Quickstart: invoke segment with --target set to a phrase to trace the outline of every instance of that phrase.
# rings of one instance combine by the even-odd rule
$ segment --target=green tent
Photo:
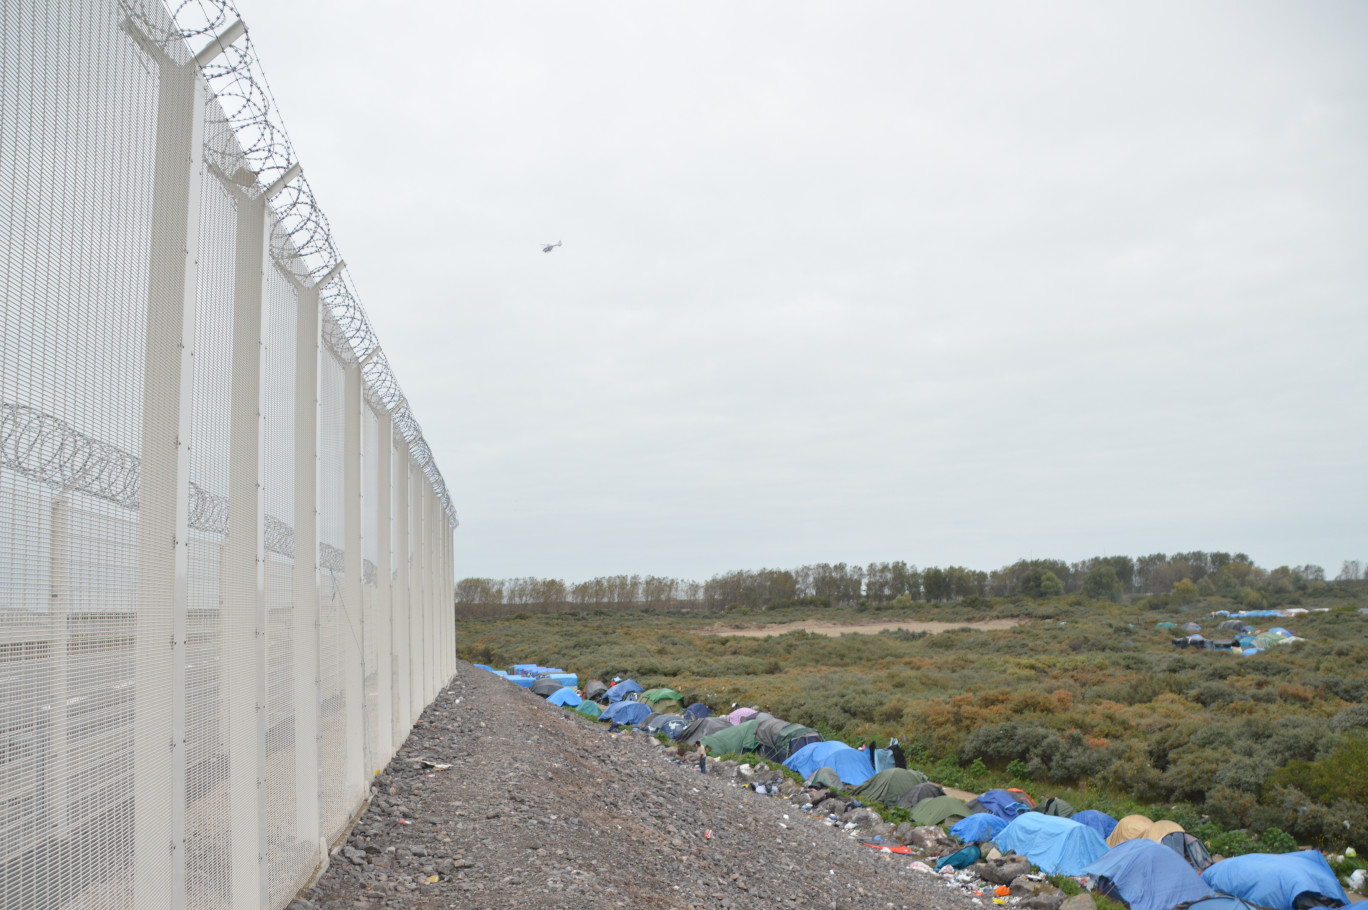
[[[780,755],[790,754],[794,750],[789,749],[789,745],[792,741],[809,735],[819,733],[815,729],[798,723],[790,723],[782,728],[779,732],[778,744]]]
[[[902,794],[916,785],[927,782],[927,776],[920,771],[897,768],[889,768],[872,776],[852,792],[855,797],[864,802],[879,802],[888,805],[895,805]]]
[[[916,826],[938,825],[950,820],[966,818],[974,812],[963,801],[951,796],[940,796],[918,802],[911,810],[911,819]]]
[[[598,718],[602,711],[602,707],[585,698],[575,710],[583,715],[592,718]]]
[[[755,733],[761,720],[753,719],[703,737],[700,741],[713,754],[743,753],[757,751],[760,745]]]
[[[842,790],[844,786],[838,775],[831,767],[819,767],[813,771],[805,781],[804,786],[810,788],[823,787],[829,790]]]
[[[671,688],[657,688],[643,692],[638,696],[639,700],[647,703],[656,713],[673,714],[682,713],[684,699],[681,694]]]
[[[1155,629],[1171,630],[1177,627],[1176,623],[1164,621],[1156,623]]]
[[[1072,818],[1076,813],[1076,809],[1070,804],[1061,798],[1051,797],[1044,802],[1038,809],[1045,814],[1065,818]]]

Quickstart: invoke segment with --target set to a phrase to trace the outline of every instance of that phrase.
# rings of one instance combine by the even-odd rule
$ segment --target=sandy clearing
[[[702,631],[698,634],[764,638],[794,631],[803,631],[835,637],[844,634],[876,634],[883,631],[903,630],[933,634],[966,627],[981,630],[1000,630],[1014,627],[1029,621],[1021,618],[1005,618],[973,622],[969,621],[911,621],[877,622],[861,624],[842,624],[817,621],[809,621],[734,628],[719,625]]]

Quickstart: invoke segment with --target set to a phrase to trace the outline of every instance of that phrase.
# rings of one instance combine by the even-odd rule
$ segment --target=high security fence
[[[168,10],[156,0],[0,0],[0,622],[0,905],[4,908],[281,908],[315,871],[416,719],[454,671],[452,536],[456,518],[439,471],[356,296],[263,81],[249,39],[230,4],[199,0]]]

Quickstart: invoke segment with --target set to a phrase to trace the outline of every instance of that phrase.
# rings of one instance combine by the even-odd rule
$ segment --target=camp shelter
[[[1136,814],[1126,816],[1119,820],[1112,832],[1106,839],[1107,845],[1114,847],[1123,842],[1141,837],[1154,821],[1143,815]]]
[[[1234,619],[1229,619],[1220,623],[1218,629],[1234,631],[1238,634],[1246,634],[1254,631],[1252,627],[1242,621]]]
[[[976,813],[963,801],[951,796],[946,795],[924,800],[916,804],[911,810],[911,820],[916,826],[939,825],[951,819],[959,820]]]
[[[727,715],[729,722],[734,725],[739,724],[759,713],[756,708],[742,707],[734,710]]]
[[[1092,828],[1071,820],[1028,811],[1011,822],[994,838],[994,842],[1003,853],[1014,852],[1023,855],[1047,874],[1081,875],[1084,868],[1107,852],[1107,844]]]
[[[935,865],[938,870],[948,867],[957,870],[963,869],[979,861],[982,857],[982,852],[977,844],[971,844],[947,856],[935,861]]]
[[[648,703],[654,711],[666,714],[679,714],[683,708],[683,696],[675,690],[668,688],[657,688],[645,691],[641,694],[640,699]]]
[[[602,698],[608,690],[608,686],[600,680],[590,680],[585,685],[583,698],[591,700],[598,700]]]
[[[1164,836],[1174,833],[1183,833],[1185,829],[1179,823],[1166,819],[1153,821],[1142,833],[1140,837],[1156,842],[1161,842]]]
[[[822,735],[814,729],[797,723],[791,723],[782,728],[779,733],[778,743],[774,760],[783,761],[803,747],[810,744],[823,741]]]
[[[1007,822],[991,813],[975,813],[957,822],[949,829],[949,833],[965,843],[978,843],[991,840],[1006,827]]]
[[[1066,818],[1073,818],[1076,814],[1076,809],[1066,801],[1057,797],[1050,797],[1033,810],[1048,815]]]
[[[1201,626],[1194,622],[1188,622],[1183,624],[1181,627],[1183,631],[1193,633],[1201,631]]]
[[[831,790],[840,790],[843,785],[835,771],[828,767],[819,767],[807,776],[803,785],[808,788],[821,787]]]
[[[1170,621],[1161,621],[1156,623],[1155,629],[1170,630],[1177,628],[1177,624]]]
[[[1037,804],[1033,798],[1023,790],[1018,788],[1006,788],[1005,792],[1021,803],[1029,808],[1035,808]]]
[[[535,694],[545,698],[558,691],[563,687],[560,682],[550,677],[543,677],[536,680],[531,687],[531,691]]]
[[[1095,889],[1104,895],[1123,902],[1133,910],[1170,910],[1180,904],[1210,896],[1213,891],[1191,867],[1171,850],[1144,838],[1126,841],[1087,864],[1083,872],[1094,877]]]
[[[671,740],[679,740],[690,723],[684,718],[680,716],[666,715],[666,719],[657,732],[665,733]]]
[[[855,797],[864,802],[879,802],[888,805],[896,805],[899,797],[909,789],[927,781],[926,775],[919,771],[906,769],[892,768],[876,773],[853,791]]]
[[[758,751],[769,759],[781,761],[789,754],[785,751],[781,751],[780,739],[782,731],[791,725],[787,722],[766,713],[761,713],[751,719],[757,721],[755,737],[759,745]]]
[[[1017,800],[1015,796],[1002,789],[994,789],[984,793],[967,804],[972,808],[979,807],[1009,822],[1030,809],[1027,805]]]
[[[547,701],[553,705],[574,707],[582,703],[582,699],[572,687],[562,687],[547,697]]]
[[[641,685],[632,680],[623,680],[610,687],[604,695],[610,704],[615,704],[626,699],[633,699],[644,690]]]
[[[726,728],[705,736],[699,741],[713,754],[744,753],[756,751],[760,746],[755,734],[760,721],[752,719],[737,725],[730,725]]]
[[[924,800],[946,795],[944,789],[935,783],[928,782],[914,786],[900,796],[898,800],[899,806],[909,809]]]
[[[643,720],[652,713],[647,705],[634,701],[619,701],[605,709],[598,720],[624,725],[635,724]]]
[[[694,720],[710,716],[714,713],[708,705],[701,702],[696,702],[685,707],[682,713],[687,718]]]
[[[1317,894],[1347,904],[1347,895],[1322,854],[1314,849],[1283,854],[1254,853],[1231,857],[1215,863],[1202,873],[1202,880],[1214,890],[1239,897],[1252,903],[1277,910],[1293,910],[1302,894],[1314,901]],[[1315,905],[1304,898],[1296,910]]]
[[[782,763],[792,770],[805,776],[820,767],[831,767],[845,785],[857,786],[873,775],[873,770],[864,753],[840,741],[825,741],[807,745],[793,754]]]
[[[577,712],[591,718],[598,718],[601,714],[603,709],[599,705],[592,701],[585,699],[576,709]]]
[[[1104,838],[1108,838],[1117,825],[1117,820],[1106,813],[1098,810],[1087,809],[1076,813],[1071,819],[1093,828]]]
[[[1215,862],[1207,848],[1195,835],[1184,832],[1175,832],[1164,836],[1160,841],[1161,844],[1173,850],[1199,874]]]
[[[651,724],[658,719],[666,716],[652,710],[649,714],[636,723],[637,728],[647,732],[652,732]]]
[[[680,738],[691,745],[697,744],[705,736],[731,726],[730,722],[724,717],[704,717],[690,723]]]

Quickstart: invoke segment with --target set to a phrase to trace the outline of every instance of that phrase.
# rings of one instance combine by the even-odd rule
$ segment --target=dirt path
[[[804,793],[787,784],[788,798],[755,793],[720,762],[701,775],[695,765],[681,763],[675,750],[642,733],[610,734],[607,726],[571,714],[494,675],[458,661],[458,675],[425,712],[396,758],[377,779],[373,799],[319,881],[291,905],[291,910],[467,910],[482,908],[529,910],[786,910],[790,908],[981,910],[969,896],[947,886],[941,877],[909,870],[909,858],[870,850],[817,812],[803,810]]]
[[[811,621],[738,627],[717,626],[704,630],[700,630],[699,634],[762,638],[794,631],[802,631],[835,637],[845,634],[876,634],[883,631],[901,630],[934,634],[954,629],[969,628],[980,630],[1002,630],[1026,623],[1028,620],[1017,618],[1005,618],[972,622],[968,621],[899,621],[846,624]]]

